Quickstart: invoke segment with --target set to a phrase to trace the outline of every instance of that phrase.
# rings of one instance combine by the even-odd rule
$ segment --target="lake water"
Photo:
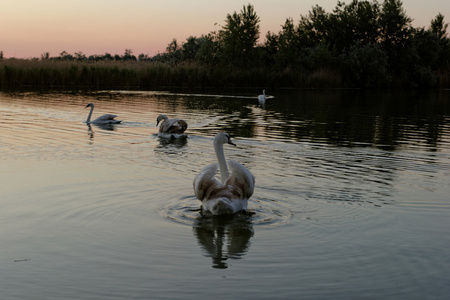
[[[450,284],[450,91],[347,91],[343,90],[267,91],[271,96],[264,108],[256,106],[258,91],[232,91],[190,93],[108,91],[86,94],[52,93],[0,93],[0,162],[2,169],[0,181],[0,299],[449,299]],[[225,146],[225,155],[244,164],[256,176],[256,188],[248,206],[249,214],[226,218],[202,217],[199,211],[200,201],[194,197],[192,181],[201,168],[215,161],[212,144],[214,136],[219,130],[228,132],[238,147]],[[161,113],[186,120],[189,124],[187,140],[165,140],[157,137],[156,117]],[[122,123],[111,129],[85,125],[89,102],[95,103],[94,117],[107,113],[117,114]]]

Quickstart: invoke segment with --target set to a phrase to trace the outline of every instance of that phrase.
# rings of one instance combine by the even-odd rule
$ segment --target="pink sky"
[[[40,57],[42,53],[49,52],[51,56],[58,56],[63,51],[73,54],[80,51],[87,55],[110,53],[111,54],[123,54],[126,49],[131,49],[135,55],[142,53],[152,56],[165,50],[166,46],[175,38],[181,43],[191,36],[199,36],[221,28],[227,15],[241,10],[244,5],[252,4],[261,21],[260,26],[262,40],[268,30],[278,33],[287,18],[292,17],[297,24],[300,15],[306,15],[316,3],[330,13],[336,5],[338,0],[264,0],[244,1],[230,0],[226,1],[204,0],[79,0],[75,1],[53,0],[2,0],[0,15],[0,49],[6,57],[26,58]],[[439,12],[443,14],[445,23],[450,23],[450,1],[436,0],[403,0],[403,7],[409,17],[413,19],[413,27],[428,27],[431,21]],[[342,1],[349,4],[351,0]]]

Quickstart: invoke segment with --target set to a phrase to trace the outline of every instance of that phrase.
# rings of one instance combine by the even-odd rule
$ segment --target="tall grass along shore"
[[[345,88],[353,86],[345,81],[340,71],[327,68],[319,69],[309,73],[305,73],[287,68],[281,71],[267,70],[261,67],[255,68],[243,68],[206,65],[190,62],[183,62],[175,64],[145,61],[99,61],[95,62],[87,61],[44,60],[30,59],[2,59],[0,63],[0,89],[5,90],[32,89],[64,89],[69,90],[78,89],[95,90],[108,88],[113,89],[152,89],[165,87],[198,88],[242,87],[246,88],[257,87],[284,88]],[[448,72],[442,72],[438,74],[439,87],[450,87],[450,76]]]

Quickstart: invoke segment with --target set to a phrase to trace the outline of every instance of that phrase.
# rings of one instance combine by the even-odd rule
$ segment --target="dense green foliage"
[[[428,87],[449,86],[448,76],[450,69],[450,43],[446,32],[448,25],[444,23],[444,17],[440,13],[432,20],[429,29],[411,27],[411,18],[406,15],[400,0],[386,0],[381,4],[376,1],[360,1],[354,0],[347,4],[339,1],[331,14],[316,4],[307,15],[302,15],[297,25],[292,18],[288,18],[279,33],[267,32],[264,44],[256,45],[259,34],[259,19],[251,5],[244,6],[239,14],[227,15],[226,23],[219,32],[212,32],[199,38],[191,37],[179,47],[173,48],[168,47],[166,52],[153,59],[160,61],[174,63],[190,61],[226,68],[255,69],[278,75],[261,84],[272,85],[308,86],[381,87],[403,86],[412,87]]]
[[[264,43],[258,44],[260,36],[260,20],[251,4],[245,5],[239,13],[228,14],[221,29],[196,37],[191,36],[182,44],[175,39],[168,45],[165,52],[152,57],[142,54],[137,57],[128,48],[122,56],[107,54],[86,57],[81,51],[72,55],[64,52],[58,57],[52,57],[47,53],[43,54],[40,60],[26,63],[19,60],[0,59],[0,83],[2,88],[11,88],[17,85],[59,85],[71,87],[82,86],[96,88],[121,86],[126,87],[152,88],[160,86],[207,87],[239,86],[246,87],[444,87],[450,87],[450,41],[447,35],[448,24],[444,23],[444,16],[439,13],[430,23],[429,28],[413,28],[400,0],[368,1],[353,0],[348,4],[338,1],[334,10],[330,14],[316,4],[307,15],[301,15],[297,25],[292,18],[287,18],[279,33],[267,32]]]

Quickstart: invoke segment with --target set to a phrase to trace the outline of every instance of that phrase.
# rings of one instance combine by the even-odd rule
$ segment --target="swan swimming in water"
[[[233,214],[242,211],[246,212],[248,200],[254,192],[255,178],[248,169],[235,160],[229,160],[227,165],[223,149],[223,144],[227,143],[236,146],[231,140],[229,134],[220,131],[215,137],[214,142],[214,147],[218,162],[218,164],[213,163],[203,168],[195,178],[193,182],[195,196],[202,202],[202,207],[203,211],[212,213],[214,215],[222,215]],[[219,166],[220,172],[221,182],[217,181],[214,176]],[[231,171],[231,175],[228,173],[228,166]]]
[[[115,120],[114,118],[118,116],[110,114],[105,114],[92,121],[91,122],[91,118],[94,108],[94,104],[92,103],[88,103],[85,108],[90,107],[91,107],[88,117],[86,121],[87,124],[117,124],[121,122],[120,120]]]
[[[260,105],[263,106],[265,105],[265,102],[267,98],[265,92],[265,90],[263,90],[263,94],[262,94],[258,96],[258,100]]]
[[[157,122],[156,127],[161,121],[161,124],[159,129],[158,136],[168,138],[179,138],[186,137],[186,136],[185,132],[188,126],[188,125],[185,120],[175,119],[170,119],[165,115],[159,115],[157,118]]]

